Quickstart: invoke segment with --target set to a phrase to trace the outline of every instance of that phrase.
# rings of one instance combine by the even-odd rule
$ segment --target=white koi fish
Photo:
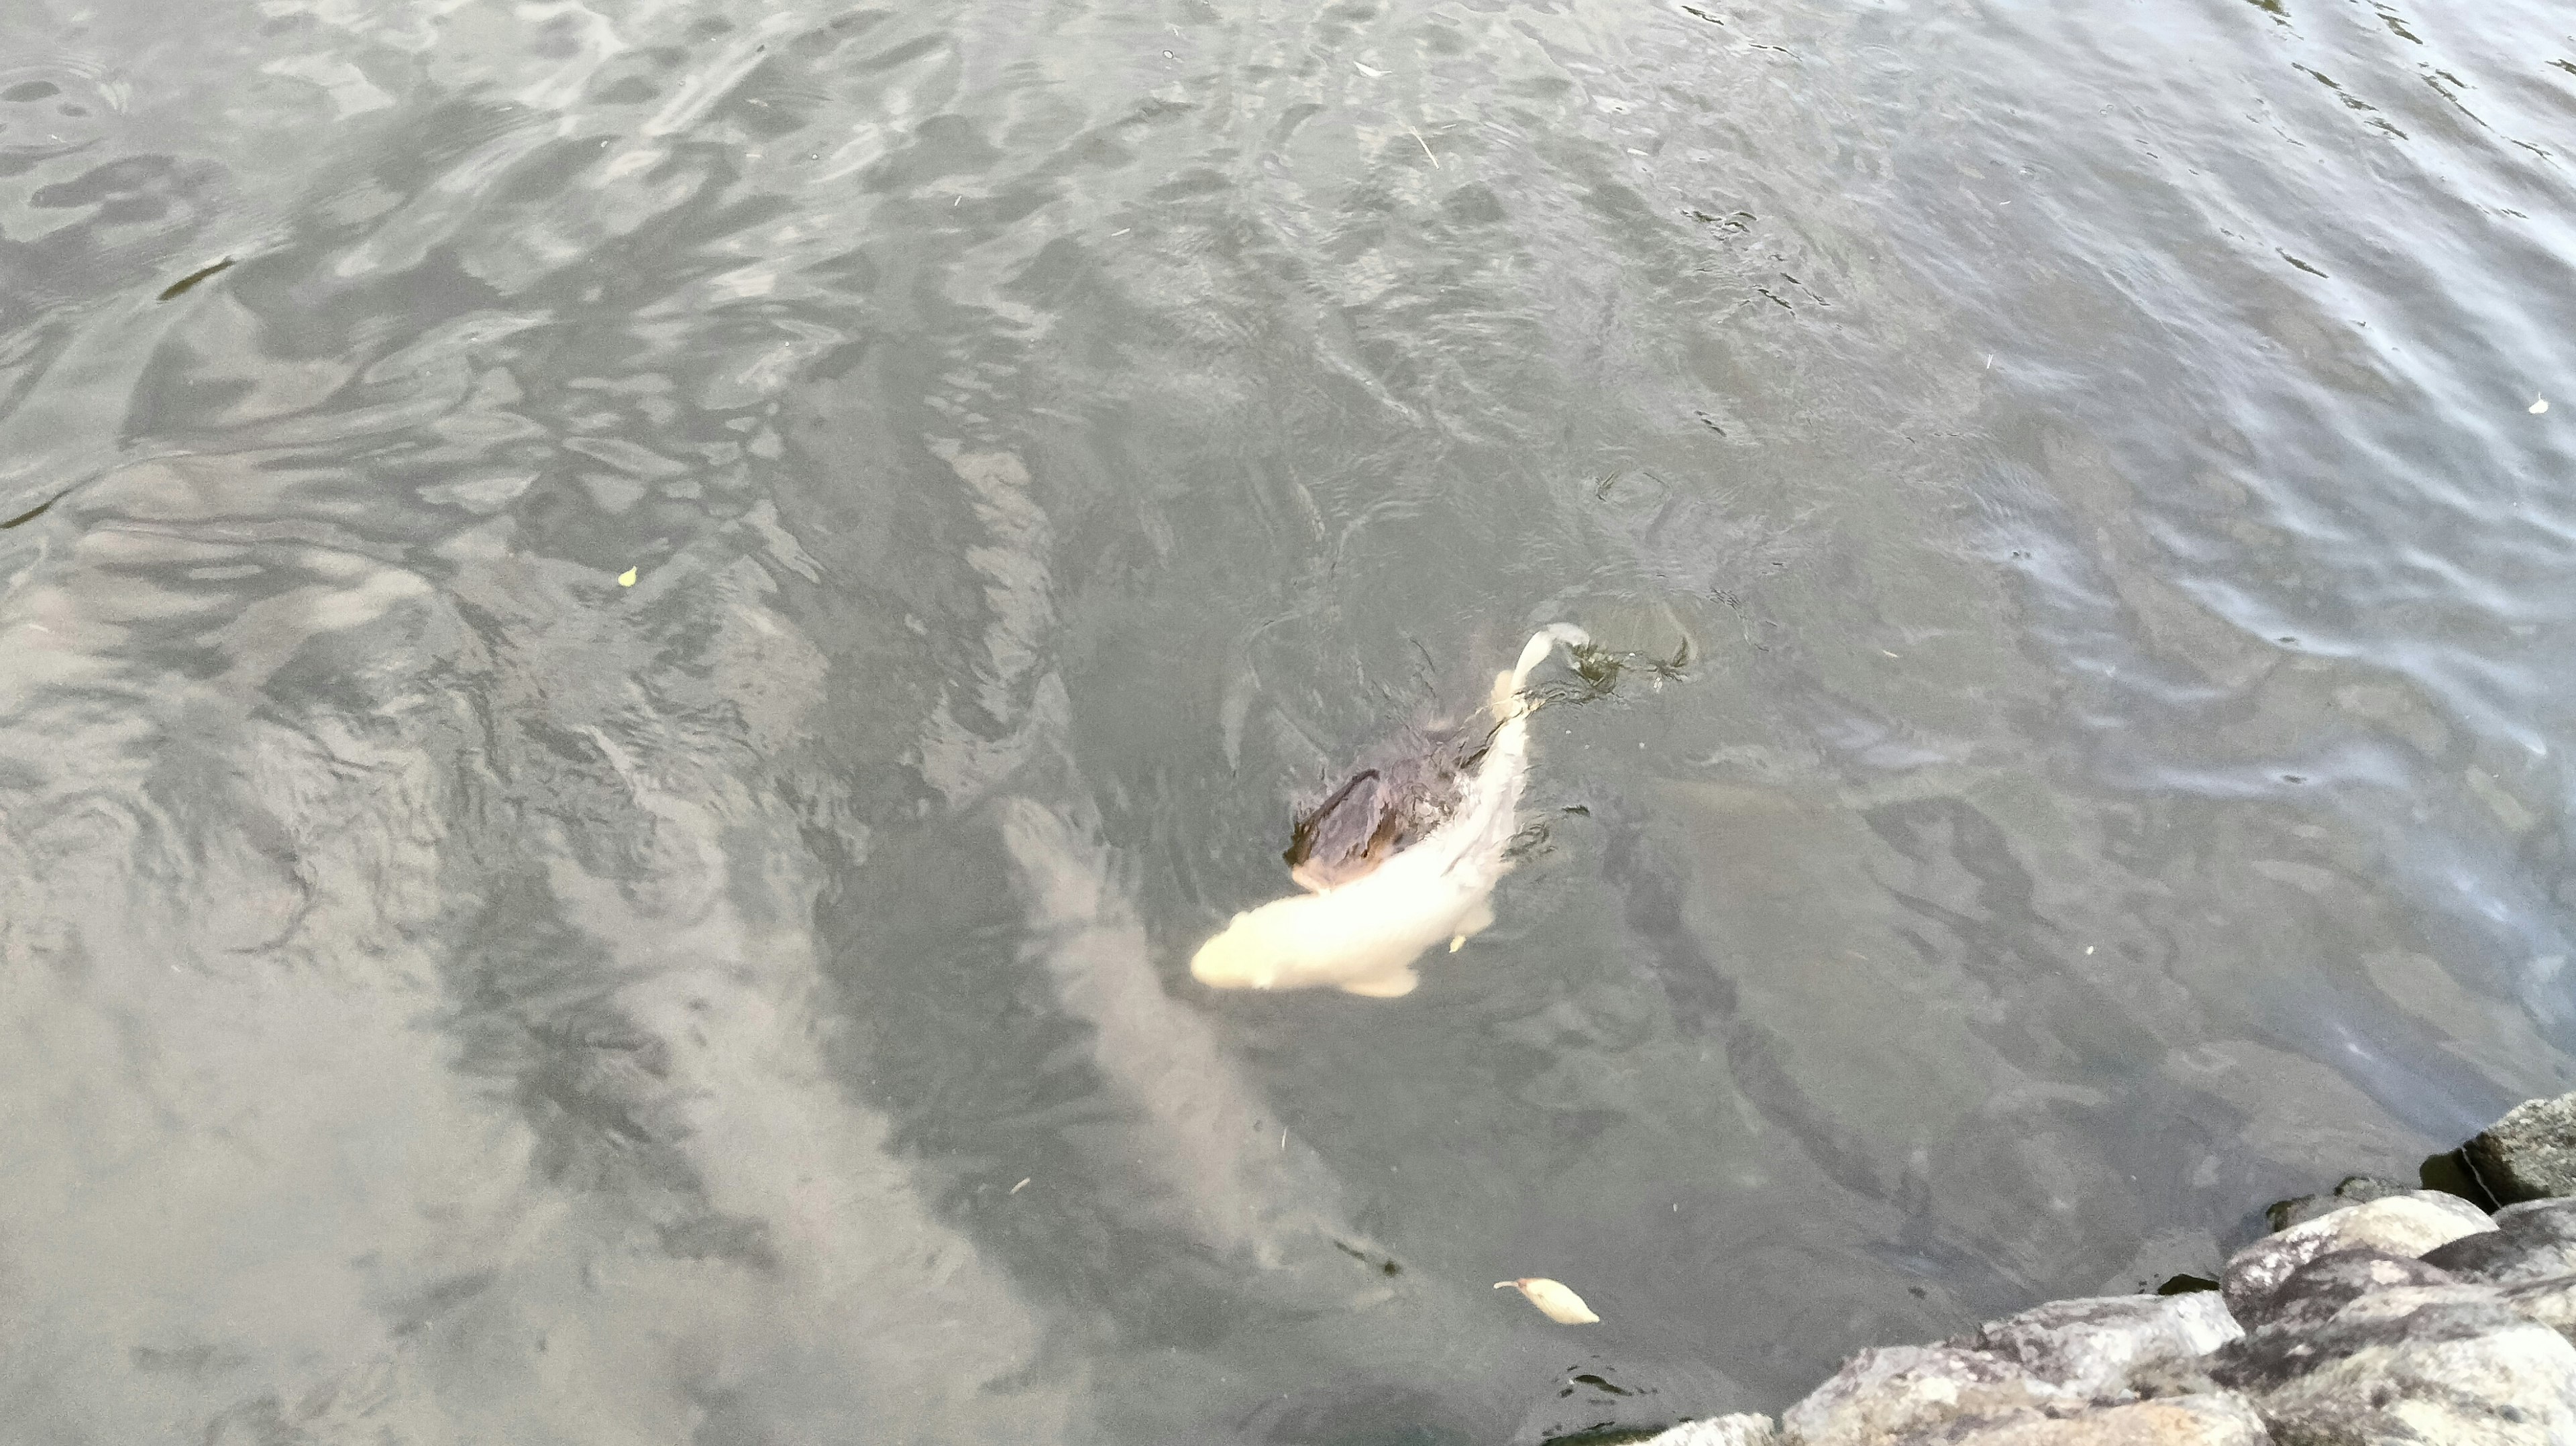
[[[1489,895],[1510,865],[1504,854],[1517,829],[1517,808],[1528,770],[1527,677],[1557,646],[1587,644],[1589,635],[1569,623],[1540,629],[1526,644],[1514,668],[1496,677],[1490,705],[1498,721],[1472,776],[1464,782],[1456,810],[1423,838],[1354,880],[1308,894],[1279,899],[1234,916],[1227,928],[1199,948],[1190,965],[1195,978],[1212,987],[1272,990],[1329,986],[1372,999],[1407,995],[1419,982],[1411,966],[1424,952],[1446,940],[1453,950],[1494,922]]]

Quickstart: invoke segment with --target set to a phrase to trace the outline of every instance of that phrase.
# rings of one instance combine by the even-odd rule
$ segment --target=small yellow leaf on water
[[[638,576],[638,568],[631,567],[620,574],[617,580],[621,587],[631,587],[636,583]]]
[[[1455,953],[1462,949],[1467,937],[1462,934],[1453,937],[1448,946],[1449,952]]]
[[[1538,1310],[1559,1324],[1597,1323],[1599,1318],[1574,1291],[1556,1280],[1534,1277],[1496,1283],[1494,1289],[1517,1288]]]

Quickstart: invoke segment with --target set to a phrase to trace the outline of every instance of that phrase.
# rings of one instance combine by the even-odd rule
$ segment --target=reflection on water
[[[1784,1402],[1856,1346],[1937,1335],[2031,1299],[2205,1271],[2262,1201],[2358,1169],[2402,1171],[2517,1097],[2570,1086],[2565,802],[2575,406],[2576,248],[2566,222],[2576,39],[2536,0],[2365,7],[2174,0],[2118,13],[1988,5],[990,4],[905,11],[771,3],[36,4],[0,28],[0,950],[0,1407],[47,1440],[1491,1442]],[[1230,913],[1281,892],[1286,812],[1392,726],[1472,699],[1531,626],[1562,619],[1686,669],[1533,719],[1536,849],[1495,895],[1501,921],[1398,1002],[1203,991],[1186,957]],[[1605,1319],[1556,1327],[1489,1282],[1562,1278]]]

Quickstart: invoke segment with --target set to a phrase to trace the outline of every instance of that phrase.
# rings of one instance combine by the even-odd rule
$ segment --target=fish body
[[[1419,981],[1411,966],[1424,952],[1445,942],[1453,947],[1492,924],[1491,891],[1510,865],[1505,852],[1515,833],[1529,761],[1527,676],[1559,644],[1578,645],[1589,640],[1580,628],[1558,623],[1530,638],[1513,670],[1497,675],[1490,704],[1498,721],[1471,775],[1462,781],[1455,810],[1426,835],[1356,878],[1304,895],[1279,899],[1234,916],[1226,929],[1200,947],[1191,961],[1193,977],[1212,987],[1274,990],[1330,986],[1364,997],[1391,998],[1409,993]]]

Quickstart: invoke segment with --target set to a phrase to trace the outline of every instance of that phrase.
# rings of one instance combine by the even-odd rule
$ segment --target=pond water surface
[[[973,0],[880,8],[800,0],[17,0],[0,14],[0,1121],[0,1420],[41,1443],[1495,1443],[1789,1402],[1857,1347],[1933,1338],[2027,1303],[2209,1270],[2268,1198],[2414,1166],[2522,1097],[2571,1087],[2569,803],[2576,732],[2576,20],[2543,0],[1847,0]],[[1500,921],[1400,1000],[1203,990],[1186,958],[1232,912],[1284,891],[1287,808],[1392,727],[1468,703],[1533,626],[1560,620],[1681,668],[1536,717],[1529,855],[1496,896]],[[1560,1277],[1605,1319],[1562,1328],[1491,1281]]]

